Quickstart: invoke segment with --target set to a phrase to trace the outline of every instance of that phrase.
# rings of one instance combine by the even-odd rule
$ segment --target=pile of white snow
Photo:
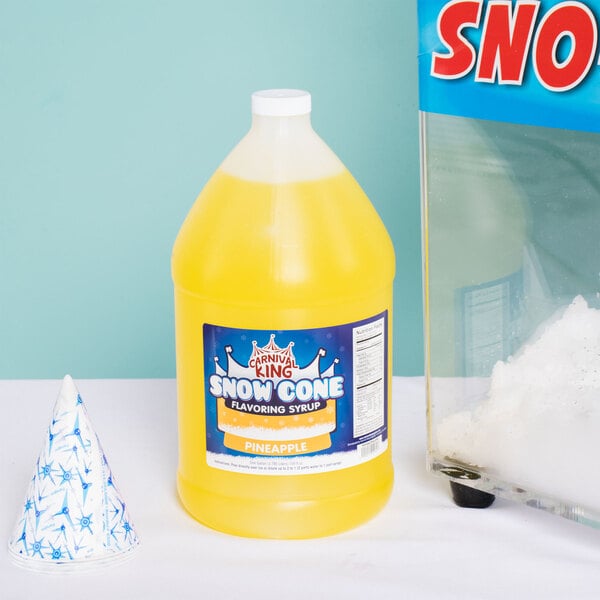
[[[473,410],[466,410],[449,415],[437,427],[434,438],[440,455],[479,467],[503,480],[576,504],[600,507],[600,480],[597,463],[600,452],[600,310],[590,308],[582,297],[578,295],[559,318],[550,319],[538,336],[505,362],[500,361],[494,366],[488,396]]]

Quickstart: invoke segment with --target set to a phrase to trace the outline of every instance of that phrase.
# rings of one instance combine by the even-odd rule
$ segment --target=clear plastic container
[[[390,444],[391,374],[391,317],[394,256],[392,244],[380,218],[357,183],[310,125],[311,97],[306,91],[270,90],[252,95],[252,128],[221,165],[202,192],[184,222],[173,249],[172,268],[175,292],[180,455],[177,486],[184,506],[199,521],[218,530],[244,536],[278,538],[304,538],[327,535],[350,528],[372,517],[383,507],[391,491],[393,478]]]
[[[486,506],[497,494],[597,527],[600,523],[600,485],[593,476],[593,459],[600,447],[600,266],[597,249],[600,224],[599,134],[589,133],[422,113],[424,255],[428,409],[428,460],[430,469],[451,479],[456,503],[468,506]]]

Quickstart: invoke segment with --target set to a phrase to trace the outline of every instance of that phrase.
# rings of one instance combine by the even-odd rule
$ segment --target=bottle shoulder
[[[234,177],[219,169],[201,193],[181,229],[173,250],[172,271],[175,284],[194,293],[215,296],[227,293],[247,294],[258,299],[278,297],[289,301],[309,294],[344,295],[355,294],[358,287],[380,287],[392,281],[394,273],[394,255],[392,243],[377,213],[360,187],[347,171],[328,178],[282,184],[253,182]]]

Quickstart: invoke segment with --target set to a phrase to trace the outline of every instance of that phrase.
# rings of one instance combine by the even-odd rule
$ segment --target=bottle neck
[[[249,180],[270,183],[286,183],[319,179],[336,175],[344,170],[342,163],[320,138],[312,128],[309,113],[295,116],[269,116],[253,114],[251,128],[247,134],[222,163],[221,170],[232,175]]]
[[[310,117],[310,113],[302,115],[290,116],[266,116],[253,114],[250,133],[275,139],[280,138],[282,140],[289,137],[309,134],[313,133]]]

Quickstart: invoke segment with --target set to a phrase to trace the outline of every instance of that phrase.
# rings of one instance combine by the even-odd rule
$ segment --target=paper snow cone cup
[[[60,391],[42,451],[39,457],[12,536],[9,542],[9,552],[16,563],[27,568],[43,571],[85,570],[118,562],[129,558],[139,541],[125,504],[117,488],[109,465],[80,396],[71,377],[66,375]]]

